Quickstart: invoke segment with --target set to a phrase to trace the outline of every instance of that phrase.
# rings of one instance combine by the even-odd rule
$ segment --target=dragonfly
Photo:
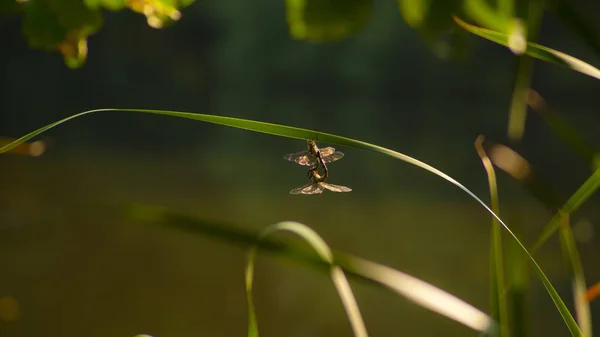
[[[315,140],[307,140],[307,150],[302,151],[294,153],[289,153],[284,155],[284,159],[294,162],[300,165],[313,167],[319,164],[323,165],[329,163],[336,161],[340,159],[344,156],[344,153],[337,151],[332,147],[327,147],[320,149],[317,146]]]
[[[330,184],[325,182],[328,176],[328,172],[326,169],[324,174],[322,176],[319,172],[319,167],[318,165],[311,168],[308,172],[308,177],[311,181],[311,182],[301,187],[290,190],[290,194],[306,194],[304,195],[318,194],[322,193],[326,189],[335,192],[349,192],[353,190],[349,187],[338,185]]]

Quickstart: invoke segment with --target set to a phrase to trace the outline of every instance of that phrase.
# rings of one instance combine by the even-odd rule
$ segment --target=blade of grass
[[[585,62],[559,51],[531,42],[527,42],[527,46],[525,53],[535,58],[560,65],[571,69],[595,78],[600,80],[600,70]],[[508,47],[510,46],[510,42],[509,35],[495,31],[475,26],[465,22],[456,16],[454,16],[454,20],[464,29],[474,34],[491,41]]]
[[[527,106],[525,102],[525,95],[531,84],[531,78],[533,70],[533,61],[532,57],[526,54],[518,55],[515,73],[515,80],[510,110],[509,110],[508,133],[509,138],[514,141],[520,141],[523,135],[525,127],[526,115]],[[527,25],[528,39],[532,41],[536,41],[540,26],[541,25],[544,6],[543,2],[534,0],[529,2],[527,20]]]
[[[586,298],[586,283],[580,258],[569,222],[569,214],[559,212],[558,215],[560,219],[560,238],[562,245],[562,250],[573,274],[573,288],[578,322],[585,336],[592,336],[591,332],[592,328],[589,304]],[[530,163],[511,149],[503,145],[495,145],[491,152],[496,152],[494,164],[501,168],[517,181],[534,196],[540,196],[539,189],[548,193],[543,193],[543,198],[537,199],[550,210],[553,211],[559,206],[556,202],[554,197],[547,197],[557,195],[552,188],[539,177],[536,180],[537,184],[532,184],[534,175],[534,171]],[[508,155],[508,151],[512,152],[511,156]],[[524,170],[528,174],[521,174]],[[503,151],[503,155],[497,154]]]
[[[487,205],[470,190],[453,178],[439,170],[423,162],[404,154],[379,146],[365,142],[335,135],[311,130],[275,124],[215,115],[148,109],[97,109],[79,113],[50,124],[21,137],[15,141],[0,148],[1,154],[36,136],[54,127],[72,119],[92,113],[114,111],[146,113],[196,120],[263,133],[289,138],[304,139],[311,139],[324,142],[354,147],[381,153],[406,162],[428,171],[438,176],[459,188],[475,200],[493,216],[500,223],[526,254],[532,263],[537,273],[570,331],[575,336],[580,336],[581,333],[577,324],[562,300],[536,261],[524,245],[510,229]]]
[[[529,315],[527,296],[530,285],[528,263],[523,253],[514,241],[508,241],[506,247],[507,257],[506,261],[507,271],[507,292],[506,296],[509,302],[510,324],[510,337],[524,337],[529,335],[529,325],[530,320]]]
[[[563,251],[573,274],[573,291],[576,314],[578,323],[582,331],[585,336],[593,336],[592,331],[592,324],[590,306],[586,296],[587,290],[586,282],[581,261],[574,236],[571,228],[568,214],[561,214],[560,239],[563,249]]]
[[[391,268],[338,251],[331,251],[333,258],[333,263],[341,268],[347,276],[370,285],[388,289],[427,309],[445,316],[475,330],[488,333],[494,329],[495,324],[485,313],[452,295],[432,285],[414,277]],[[225,223],[219,223],[208,221],[177,213],[162,207],[143,205],[133,205],[125,209],[128,218],[144,223],[150,223],[173,229],[181,230],[199,236],[213,238],[239,246],[245,249],[257,244],[257,235],[253,232]],[[322,272],[331,272],[331,263],[325,261],[320,257],[303,249],[268,238],[263,237],[256,247],[263,252],[272,254],[277,257],[284,257],[300,263]]]
[[[491,243],[490,254],[490,295],[492,311],[492,318],[499,323],[500,336],[505,337],[509,336],[508,332],[510,328],[508,322],[508,315],[506,299],[504,295],[505,291],[505,282],[502,243],[502,230],[498,221],[492,217]],[[496,178],[492,164],[483,147],[484,136],[478,136],[475,142],[475,148],[482,162],[487,174],[490,193],[490,202],[492,210],[499,215],[499,202]]]
[[[600,186],[600,167],[591,175],[577,191],[573,194],[544,228],[542,232],[531,248],[531,253],[535,253],[560,227],[561,214],[571,214],[577,210],[589,197],[591,197]]]
[[[258,330],[255,311],[252,299],[252,291],[254,268],[258,246],[263,239],[275,232],[280,231],[289,231],[299,236],[309,243],[318,254],[323,262],[330,265],[330,276],[335,285],[346,312],[354,333],[355,337],[369,337],[357,303],[347,279],[342,269],[334,263],[332,251],[322,238],[315,232],[307,226],[296,222],[287,221],[274,224],[266,228],[260,235],[257,241],[250,249],[246,266],[245,280],[246,284],[246,289],[249,311],[249,336],[254,337],[258,336]]]

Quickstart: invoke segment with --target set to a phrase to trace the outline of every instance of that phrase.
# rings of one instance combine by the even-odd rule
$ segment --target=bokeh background
[[[246,335],[247,323],[243,273],[246,250],[169,228],[145,226],[124,220],[114,206],[130,203],[144,203],[164,206],[211,220],[230,222],[256,231],[281,220],[298,220],[310,226],[335,248],[392,266],[431,283],[487,311],[490,216],[462,191],[428,172],[378,154],[350,148],[339,148],[347,156],[330,166],[330,182],[353,187],[353,193],[294,197],[287,192],[306,183],[305,170],[282,159],[283,154],[304,149],[303,142],[186,120],[133,113],[105,112],[74,120],[43,135],[49,147],[41,157],[0,156],[0,295],[11,295],[19,301],[22,316],[15,322],[0,322],[1,336],[131,336],[142,332],[158,337]],[[371,142],[411,155],[444,171],[487,200],[487,179],[472,143],[478,134],[505,143],[515,58],[508,49],[471,36],[466,40],[467,53],[457,58],[449,57],[443,42],[433,48],[403,22],[393,1],[375,1],[372,21],[359,33],[338,43],[316,44],[289,38],[283,1],[200,1],[184,10],[182,20],[162,30],[149,28],[143,16],[126,11],[105,14],[105,27],[89,39],[89,57],[83,69],[67,69],[59,54],[30,50],[21,34],[21,21],[15,17],[1,17],[0,137],[16,137],[71,114],[94,108],[151,108],[218,114],[315,129]],[[348,336],[352,333],[331,281],[323,274],[266,257],[258,265],[255,298],[262,336]],[[384,291],[356,284],[356,295],[372,336],[466,336],[475,332]],[[551,64],[536,62],[532,86],[592,142],[600,142],[598,84],[594,79]],[[534,116],[529,116],[523,141],[514,147],[566,198],[589,176],[589,169]],[[506,175],[498,174],[503,218],[530,243],[552,215]],[[593,225],[600,221],[597,196],[572,219],[589,283],[598,282],[598,238],[593,235]],[[569,333],[538,279],[532,277],[528,306],[532,335],[565,336]],[[540,42],[598,66],[598,58],[549,14],[541,29]],[[538,255],[542,266],[571,307],[570,276],[554,237]],[[600,9],[593,1],[580,1],[590,11]]]

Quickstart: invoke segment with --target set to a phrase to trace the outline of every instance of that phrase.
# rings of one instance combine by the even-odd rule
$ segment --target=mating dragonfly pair
[[[284,159],[291,161],[303,166],[309,166],[310,168],[307,175],[311,182],[303,186],[290,191],[291,194],[320,194],[326,189],[336,192],[348,192],[353,191],[349,187],[331,184],[325,182],[328,177],[328,169],[326,164],[340,159],[345,155],[341,152],[336,150],[332,147],[328,147],[321,149],[317,147],[316,142],[312,140],[307,140],[307,150],[294,153],[285,154]],[[323,167],[324,171],[322,175],[318,172],[320,167]]]

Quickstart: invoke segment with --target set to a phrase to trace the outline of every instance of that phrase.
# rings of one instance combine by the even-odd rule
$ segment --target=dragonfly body
[[[328,169],[326,164],[340,159],[345,155],[341,152],[336,150],[332,147],[328,147],[321,149],[318,148],[314,140],[307,140],[307,150],[294,153],[285,154],[284,159],[295,162],[300,165],[311,167],[307,174],[311,182],[303,186],[290,191],[291,194],[321,194],[325,189],[336,192],[351,192],[350,188],[343,186],[326,183],[328,176]],[[318,172],[320,167],[323,167],[324,171],[322,175]]]
[[[285,154],[283,158],[289,161],[295,162],[300,165],[313,167],[319,164],[326,164],[340,159],[345,155],[341,152],[336,150],[332,147],[327,147],[320,149],[317,147],[316,142],[312,140],[307,140],[307,150],[302,151],[294,153]],[[319,158],[323,162],[321,163],[319,162]]]
[[[325,182],[328,177],[328,173],[327,169],[323,175],[320,174],[318,166],[312,168],[308,172],[308,176],[311,182],[301,187],[291,190],[289,194],[304,194],[308,195],[313,194],[318,194],[322,193],[326,189],[335,192],[349,192],[353,190],[349,187],[338,185],[330,184]]]

